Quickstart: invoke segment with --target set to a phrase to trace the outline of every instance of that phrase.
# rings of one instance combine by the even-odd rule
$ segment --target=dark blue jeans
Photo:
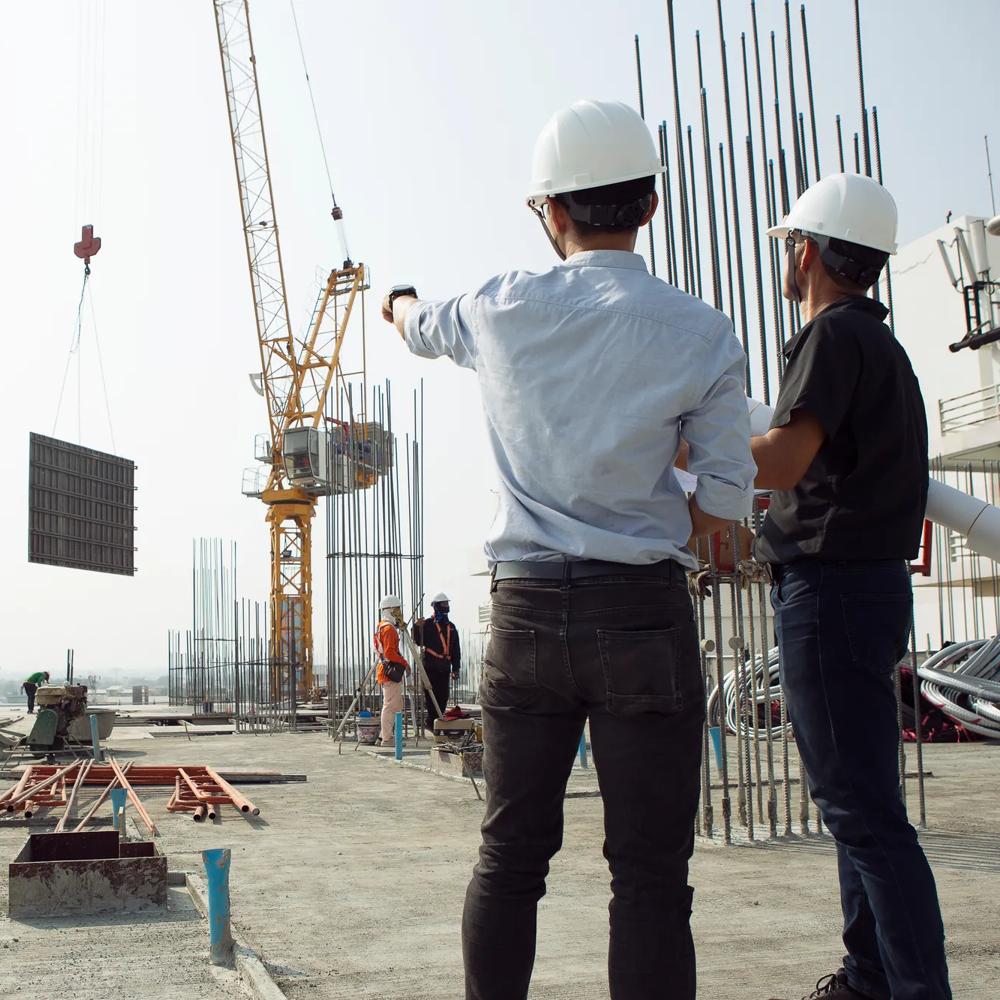
[[[491,635],[481,688],[488,793],[479,860],[467,892],[462,928],[467,1000],[525,1000],[535,955],[536,911],[550,863],[562,843],[564,793],[585,721],[589,718],[592,750],[605,809],[605,854],[611,869],[609,980],[614,1000],[695,1000],[695,954],[690,928],[692,891],[687,882],[699,788],[704,693],[696,631],[683,573],[677,566],[673,580],[600,577],[569,582],[509,580],[494,586]]]
[[[781,681],[812,796],[837,844],[846,955],[842,963],[852,988],[877,1000],[951,1000],[944,946],[944,933],[933,876],[906,813],[899,786],[894,668],[906,653],[911,622],[912,596],[907,568],[902,561],[839,563],[801,561],[778,569],[772,595],[781,661]]]

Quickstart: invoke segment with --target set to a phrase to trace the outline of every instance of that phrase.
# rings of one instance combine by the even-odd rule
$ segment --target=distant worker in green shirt
[[[34,710],[35,696],[37,687],[49,681],[49,673],[44,671],[31,674],[22,684],[22,689],[25,693],[27,698],[27,708],[28,714],[33,714]]]

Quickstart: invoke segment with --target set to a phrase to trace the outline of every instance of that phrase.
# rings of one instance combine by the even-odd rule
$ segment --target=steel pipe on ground
[[[142,821],[153,836],[158,836],[158,830],[129,781],[124,771],[114,757],[108,757],[109,763],[114,771],[119,783],[126,791]]]
[[[93,816],[108,797],[112,789],[118,785],[118,777],[113,777],[83,818],[74,829],[73,832],[81,832],[86,824]],[[126,774],[132,766],[132,762],[128,762],[122,770]]]
[[[259,815],[260,811],[251,801],[221,777],[214,769],[207,767],[206,771],[208,775],[218,786],[231,799],[233,803],[241,812],[250,814],[255,816]]]

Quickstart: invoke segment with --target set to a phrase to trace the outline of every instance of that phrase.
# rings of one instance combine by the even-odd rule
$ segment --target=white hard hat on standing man
[[[600,227],[638,227],[652,203],[655,193],[651,185],[623,204],[607,204],[574,198],[574,194],[631,182],[641,185],[664,171],[647,124],[633,108],[622,102],[581,100],[553,115],[540,133],[534,149],[527,203],[540,220],[556,252],[563,258],[565,253],[554,243],[545,223],[544,213],[549,198],[557,197],[574,221]]]
[[[890,254],[896,254],[897,209],[891,194],[878,182],[863,175],[841,173],[826,176],[802,193],[782,222],[767,231],[769,236],[784,240],[789,251],[804,238],[812,240],[818,247],[823,264],[831,273],[865,289],[876,281]],[[800,294],[791,272],[786,283],[786,296],[797,301]]]

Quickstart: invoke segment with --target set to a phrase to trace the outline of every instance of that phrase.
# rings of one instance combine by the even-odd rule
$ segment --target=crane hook
[[[93,237],[93,225],[84,225],[82,228],[81,240],[74,244],[74,252],[77,257],[83,259],[85,264],[85,274],[90,274],[90,258],[100,250],[102,242],[100,237]]]

